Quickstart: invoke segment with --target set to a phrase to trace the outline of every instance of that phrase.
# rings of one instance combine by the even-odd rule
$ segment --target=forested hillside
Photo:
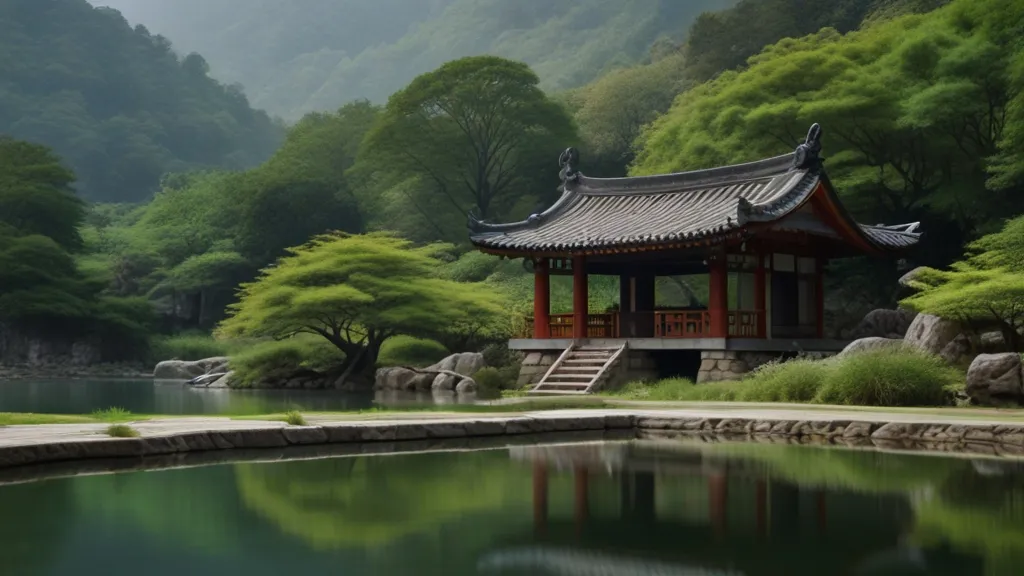
[[[723,9],[735,4],[733,0],[305,0],[297,10],[291,0],[267,0],[257,3],[246,0],[92,0],[95,5],[109,5],[122,11],[131,22],[139,22],[171,38],[179,51],[198,51],[210,60],[215,78],[244,85],[255,105],[292,120],[309,111],[334,109],[351,100],[363,98],[381,102],[416,76],[451,60],[470,55],[492,54],[527,62],[540,75],[544,90],[556,91],[585,84],[611,68],[641,61],[654,41],[664,35],[680,41],[695,18],[703,11]]]
[[[205,167],[240,169],[256,165],[271,155],[280,142],[284,131],[264,113],[252,109],[240,89],[222,85],[209,77],[207,64],[198,54],[180,58],[172,52],[170,41],[141,27],[132,28],[115,10],[93,8],[86,0],[6,0],[0,4],[0,134],[50,146],[77,175],[76,190],[87,199],[98,201],[144,201],[152,195],[164,174]]]

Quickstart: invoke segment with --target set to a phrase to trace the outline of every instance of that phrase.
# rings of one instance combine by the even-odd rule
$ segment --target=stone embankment
[[[802,414],[791,410],[666,410],[662,411],[593,409],[535,412],[502,416],[446,416],[376,420],[345,420],[313,419],[313,426],[290,426],[282,422],[232,420],[224,418],[187,418],[144,421],[131,424],[142,435],[137,438],[112,438],[105,435],[105,424],[14,426],[0,429],[0,468],[76,460],[149,457],[198,452],[338,444],[364,444],[546,434],[589,431],[626,432],[635,437],[688,435],[729,439],[868,446],[902,449],[932,449],[1012,456],[1024,455],[1024,424],[952,418],[945,422],[936,416],[932,422],[922,415],[824,412]]]

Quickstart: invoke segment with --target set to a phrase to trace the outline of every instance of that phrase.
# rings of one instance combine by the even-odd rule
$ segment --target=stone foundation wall
[[[545,352],[528,352],[522,362],[517,384],[521,388],[536,385],[561,354],[560,352],[543,351]]]
[[[768,363],[782,359],[782,354],[775,352],[727,351],[701,351],[701,364],[696,382],[701,383],[739,380],[749,373]],[[815,352],[803,353],[806,358],[818,360],[834,355],[833,353]]]

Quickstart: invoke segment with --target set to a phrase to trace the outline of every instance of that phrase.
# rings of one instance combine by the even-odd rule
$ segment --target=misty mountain
[[[541,75],[544,89],[557,90],[584,85],[608,69],[642,60],[655,40],[664,35],[680,41],[699,13],[731,7],[738,0],[303,0],[93,0],[94,4],[115,7],[132,23],[142,23],[154,32],[167,36],[180,54],[199,52],[210,62],[213,76],[225,82],[242,84],[254,105],[293,120],[307,111],[332,109],[361,97],[380,102],[415,77],[447,61],[469,55],[489,53],[525,61]]]
[[[57,152],[78,175],[77,190],[92,201],[144,201],[157,187],[164,173],[209,167],[244,168],[260,163],[272,154],[283,137],[283,130],[264,113],[253,110],[242,93],[210,79],[206,62],[197,54],[179,60],[166,39],[130,25],[115,11],[94,8],[84,0],[5,0],[0,3],[0,134],[49,146]]]

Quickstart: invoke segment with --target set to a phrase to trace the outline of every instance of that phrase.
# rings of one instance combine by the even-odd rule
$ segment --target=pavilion
[[[562,361],[571,360],[574,350],[590,347],[589,356],[596,359],[600,350],[608,350],[605,360],[625,351],[701,350],[703,360],[737,360],[737,352],[771,353],[801,351],[836,352],[846,343],[825,338],[823,274],[828,260],[858,256],[889,256],[912,247],[919,241],[918,223],[891,225],[859,225],[844,208],[824,168],[821,152],[821,129],[816,123],[793,153],[745,164],[673,174],[608,179],[587,177],[578,171],[578,153],[570,148],[561,155],[562,196],[548,210],[517,223],[491,224],[470,218],[470,238],[477,250],[510,258],[523,258],[536,277],[531,335],[509,342],[512,349],[538,353],[564,350]],[[694,309],[663,309],[655,304],[656,277],[707,274],[708,302]],[[619,276],[620,295],[618,311],[591,311],[588,300],[588,275]],[[550,309],[550,275],[573,276],[573,313],[553,316]],[[702,368],[710,380],[729,379],[729,370],[705,364]]]

